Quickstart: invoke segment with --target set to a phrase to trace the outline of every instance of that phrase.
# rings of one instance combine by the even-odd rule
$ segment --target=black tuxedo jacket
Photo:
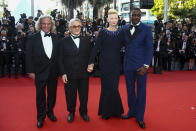
[[[162,55],[163,55],[163,54],[166,50],[166,44],[164,40],[161,40],[160,42],[160,46],[159,49],[160,47],[159,51]],[[155,53],[158,46],[158,39],[154,44],[154,51]]]
[[[76,79],[85,78],[89,76],[89,73],[87,72],[88,62],[90,55],[92,47],[92,45],[87,37],[80,37],[80,42],[79,47],[78,49],[71,37],[69,35],[69,37],[62,39],[59,44],[60,49],[59,58],[59,63],[60,75],[66,74],[68,79]]]
[[[181,50],[184,42],[183,40],[181,41],[180,42],[179,44],[178,42],[178,50]],[[189,43],[188,39],[186,43],[186,48],[188,47]],[[186,50],[187,49],[185,49],[185,50]]]
[[[58,39],[56,35],[54,34],[52,34],[52,43],[53,45],[52,50],[52,54],[50,60],[48,57],[45,52],[41,36],[40,32],[30,36],[27,41],[26,50],[26,69],[27,73],[35,73],[35,79],[38,80],[47,80],[49,76],[52,77],[57,78],[58,74],[58,61],[57,57],[58,43]]]

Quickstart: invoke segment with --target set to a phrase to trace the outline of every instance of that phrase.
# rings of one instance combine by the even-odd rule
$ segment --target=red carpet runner
[[[123,120],[115,118],[112,118],[108,120],[103,120],[97,115],[100,91],[100,82],[99,78],[91,78],[90,81],[89,97],[88,108],[88,113],[90,117],[90,123],[85,123],[79,115],[78,110],[79,103],[77,103],[77,110],[75,119],[73,123],[67,123],[67,115],[63,83],[59,80],[57,96],[57,101],[55,111],[58,121],[54,123],[47,118],[44,123],[44,125],[41,129],[37,129],[36,124],[35,92],[34,84],[32,80],[28,78],[19,77],[16,81],[13,77],[11,79],[5,78],[0,78],[0,131],[35,131],[39,130],[48,131],[113,131],[120,131],[118,130],[127,131],[137,131],[142,130],[138,126],[134,118],[127,120]],[[196,131],[196,71],[178,71],[176,72],[165,72],[161,75],[149,74],[147,88],[147,104],[146,111],[145,115],[146,131]],[[127,97],[124,76],[121,76],[120,84],[119,88],[125,111],[126,114],[128,110],[127,103]]]

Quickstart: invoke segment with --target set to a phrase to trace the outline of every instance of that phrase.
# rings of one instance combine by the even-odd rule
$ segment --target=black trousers
[[[166,58],[166,63],[165,61],[166,65],[166,69],[169,71],[171,71],[171,64],[172,58],[172,54],[168,54]]]
[[[11,58],[12,54],[10,53],[5,53],[7,52],[3,53],[5,52],[0,52],[0,70],[1,74],[0,72],[1,76],[4,76],[5,66],[6,64],[7,68],[6,70],[7,70],[8,77],[12,76],[11,75]]]
[[[44,120],[46,116],[46,113],[51,114],[49,113],[53,113],[53,109],[55,105],[56,101],[56,97],[57,83],[57,76],[56,78],[54,77],[49,77],[47,81],[43,81],[35,80],[36,90],[36,99],[37,115],[37,120]],[[47,88],[47,106],[46,103],[46,86]]]
[[[184,69],[184,65],[186,61],[186,54],[185,53],[181,53],[181,55],[179,52],[180,64],[180,70],[183,70]]]
[[[22,71],[21,74],[24,76],[26,74],[25,69],[25,53],[23,52],[18,52],[14,55],[15,65],[15,74],[17,77],[18,73],[19,66],[21,63],[22,67]]]
[[[162,57],[160,53],[161,52],[156,52],[155,50],[154,55],[154,73],[161,73],[162,71]],[[157,62],[158,60],[158,64]]]
[[[78,79],[69,79],[67,84],[64,85],[66,98],[67,106],[68,111],[71,113],[75,113],[76,104],[77,98],[77,89],[78,91],[80,103],[80,106],[79,111],[81,115],[85,113],[87,113],[87,108],[88,96],[89,82],[89,78],[82,78]]]

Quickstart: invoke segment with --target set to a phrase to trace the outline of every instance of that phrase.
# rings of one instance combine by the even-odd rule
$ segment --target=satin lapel
[[[130,39],[132,36],[130,32],[130,28],[131,24],[127,29],[126,32]]]
[[[44,54],[45,58],[49,59],[45,51],[42,39],[41,34],[40,32],[38,36],[39,38],[37,39],[41,41],[39,41],[40,43],[40,45],[41,49],[40,47],[41,51],[42,53],[43,51],[43,56]]]
[[[134,31],[133,35],[131,35],[130,30],[130,25],[129,27],[126,31],[128,36],[129,36],[131,42],[142,30],[140,27],[140,24],[137,28],[136,26],[135,33]],[[130,43],[130,42],[129,41],[129,43]]]
[[[138,26],[135,30],[135,31],[132,36],[132,40],[133,39],[141,32],[141,30]]]
[[[81,41],[83,41],[83,37],[80,37],[79,48],[80,51],[83,45],[80,43],[84,43]]]
[[[73,48],[75,49],[73,50],[78,50],[78,49],[75,43],[71,37],[69,35],[69,39],[71,43]]]
[[[55,50],[56,46],[55,48],[56,44],[56,40],[57,41],[56,37],[52,34],[51,36],[52,40],[52,50],[51,59],[53,57],[55,53]]]

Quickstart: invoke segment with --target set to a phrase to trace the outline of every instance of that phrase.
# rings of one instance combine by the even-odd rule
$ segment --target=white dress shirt
[[[80,38],[75,38],[75,40],[72,36],[72,35],[76,37],[76,36],[72,34],[70,35],[74,42],[77,47],[78,48],[79,48],[80,40]]]
[[[131,35],[133,35],[135,31],[135,27],[134,25],[130,31]],[[140,22],[137,24],[135,25],[138,26],[139,26]],[[132,22],[131,25],[133,25]]]
[[[185,50],[186,48],[186,43],[188,42],[184,41],[182,46],[182,50]]]
[[[160,50],[160,44],[161,40],[158,40],[158,44],[156,50],[158,53]]]
[[[52,44],[52,38],[48,36],[44,37],[45,34],[46,33],[41,30],[40,32],[41,34],[43,44],[45,52],[49,59],[51,58],[53,45]]]

